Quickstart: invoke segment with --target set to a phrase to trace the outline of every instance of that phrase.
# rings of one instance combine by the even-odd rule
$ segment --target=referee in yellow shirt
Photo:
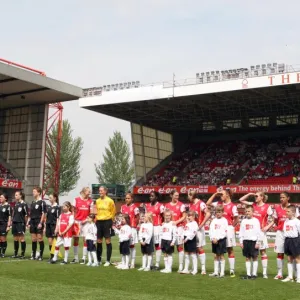
[[[97,256],[99,264],[101,263],[102,253],[102,242],[103,238],[105,238],[107,254],[107,260],[104,266],[106,267],[110,265],[110,261],[112,253],[111,237],[111,233],[113,220],[115,216],[116,211],[115,204],[113,200],[107,196],[107,188],[102,185],[99,189],[100,198],[96,200],[95,207],[96,220],[97,232]]]

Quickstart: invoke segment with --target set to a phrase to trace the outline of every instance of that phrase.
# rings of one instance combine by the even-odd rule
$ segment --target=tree
[[[134,179],[134,171],[133,162],[131,158],[131,154],[130,149],[128,144],[122,136],[120,132],[115,131],[112,137],[109,138],[108,145],[105,149],[103,156],[103,161],[98,164],[99,165],[95,164],[95,169],[99,183],[116,184],[124,184],[127,190],[132,184]]]
[[[83,148],[83,142],[81,137],[73,137],[72,134],[73,131],[70,124],[68,120],[63,120],[62,129],[61,145],[60,156],[60,164],[59,195],[64,195],[75,188],[80,177],[80,164],[81,152]],[[51,131],[49,135],[50,142],[53,146],[51,150],[51,148],[47,142],[46,150],[47,160],[45,168],[45,174],[47,179],[45,184],[48,188],[48,194],[53,193],[54,171],[56,153],[55,148],[56,150],[58,131],[58,125],[55,125]]]

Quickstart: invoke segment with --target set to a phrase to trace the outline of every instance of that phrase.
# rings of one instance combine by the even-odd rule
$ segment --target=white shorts
[[[82,221],[75,220],[75,223],[78,225],[79,229],[79,234],[73,237],[82,237],[86,236],[86,227],[88,226],[85,226],[89,223],[82,224]]]
[[[260,250],[264,250],[269,248],[268,244],[267,235],[266,233],[261,231],[259,241],[258,241],[260,245],[259,251]]]
[[[279,253],[283,254],[284,252],[284,236],[283,231],[279,230],[276,233],[275,244],[274,251],[275,253]]]
[[[178,228],[177,226],[177,231],[176,233],[177,235],[175,244],[178,246],[179,245],[183,245],[184,243],[184,230],[183,226],[179,226]]]
[[[138,243],[138,236],[136,228],[132,228],[131,231],[132,229],[132,236],[130,240],[130,245],[134,245]]]
[[[200,228],[197,232],[196,240],[197,242],[197,248],[198,248],[202,247],[206,245],[205,232],[204,228],[203,226],[201,230]]]
[[[235,230],[233,226],[231,225],[229,225],[227,231],[227,236],[226,245],[227,249],[229,247],[235,247],[236,245],[236,241]]]
[[[160,243],[160,234],[161,226],[154,226],[153,237],[154,245],[156,245]]]
[[[72,243],[72,237],[58,237],[56,243],[56,245],[54,246],[58,247],[62,246],[67,247],[71,247]]]

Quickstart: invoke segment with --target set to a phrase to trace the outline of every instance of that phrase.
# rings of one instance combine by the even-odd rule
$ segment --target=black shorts
[[[168,254],[169,255],[174,253],[174,246],[171,246],[171,242],[173,241],[165,240],[161,240],[161,247],[162,253]]]
[[[56,236],[55,233],[56,224],[46,224],[46,237],[49,238],[54,238]]]
[[[226,242],[226,240],[228,239],[224,238],[217,241],[219,242],[217,244],[213,244],[212,242],[212,253],[216,254],[217,255],[221,255],[227,253]]]
[[[0,236],[6,236],[7,234],[7,229],[8,223],[2,223],[1,221],[0,226]]]
[[[149,244],[141,245],[141,251],[143,255],[149,255],[153,254],[154,250],[153,238],[152,238]],[[144,239],[143,240],[144,242]]]
[[[24,235],[26,230],[26,226],[25,223],[13,223],[12,226],[12,233],[14,236],[19,235]]]
[[[284,253],[289,256],[295,257],[299,255],[300,255],[300,237],[295,237],[297,238],[285,238],[284,249]]]
[[[259,251],[259,249],[255,248],[257,241],[245,240],[243,242],[243,256],[247,258],[254,258],[258,257]]]
[[[188,241],[184,243],[184,251],[188,253],[196,253],[197,251],[197,245],[196,236],[191,240],[186,240]],[[184,239],[186,238],[185,236]]]
[[[130,253],[130,242],[129,240],[127,241],[120,242],[119,248],[120,250],[120,254],[123,255],[129,255]]]
[[[91,252],[95,252],[96,250],[96,245],[94,241],[92,240],[86,240],[87,247],[87,251]]]
[[[43,234],[44,227],[44,223],[41,228],[38,228],[38,226],[40,223],[40,219],[31,219],[30,222],[30,233],[33,234]]]
[[[105,238],[109,238],[111,237],[112,223],[112,219],[108,219],[110,220],[98,220],[96,221],[97,233],[97,238],[100,239]]]

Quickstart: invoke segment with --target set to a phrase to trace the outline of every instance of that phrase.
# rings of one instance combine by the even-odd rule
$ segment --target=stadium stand
[[[3,179],[7,180],[8,179],[16,179],[14,175],[10,172],[10,170],[5,168],[1,163],[0,166],[0,178]]]
[[[220,142],[212,144],[202,145],[203,150],[199,150],[201,147],[196,148],[189,146],[190,149],[172,159],[168,165],[163,168],[156,174],[147,180],[144,185],[154,186],[173,185],[215,185],[238,184],[248,185],[271,184],[293,184],[293,177],[296,177],[298,182],[300,178],[300,138],[290,138],[278,139],[260,140],[256,139],[243,141]]]

